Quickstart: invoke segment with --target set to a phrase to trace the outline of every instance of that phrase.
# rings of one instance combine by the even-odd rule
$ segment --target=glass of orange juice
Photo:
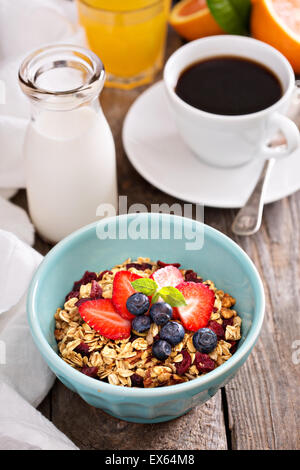
[[[156,72],[162,67],[167,27],[167,22],[171,0],[77,0],[78,13],[80,22],[85,29],[90,48],[100,57],[105,66],[107,74],[106,86],[129,89],[152,81]]]

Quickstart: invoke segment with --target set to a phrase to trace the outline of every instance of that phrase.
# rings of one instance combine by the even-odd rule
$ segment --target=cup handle
[[[299,147],[300,143],[300,135],[299,130],[295,123],[290,119],[284,115],[279,113],[274,113],[269,119],[268,124],[273,127],[276,128],[282,132],[285,138],[286,142],[286,146],[279,145],[272,147],[264,145],[261,150],[261,156],[265,159],[275,158],[278,159],[289,155]]]

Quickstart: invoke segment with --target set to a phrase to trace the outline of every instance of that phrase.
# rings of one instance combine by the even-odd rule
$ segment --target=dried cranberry
[[[183,355],[183,359],[181,362],[177,363],[175,363],[177,375],[183,375],[188,370],[191,365],[191,357],[187,350],[184,350],[180,353]]]
[[[107,270],[103,271],[102,271],[97,278],[97,281],[101,281],[102,280],[104,275],[107,273],[114,274],[110,271]]]
[[[178,268],[182,265],[179,263],[166,263],[159,260],[157,261],[157,265],[161,268],[168,266],[173,266]]]
[[[93,299],[89,298],[82,298],[78,300],[75,304],[76,307],[78,307],[82,304]]]
[[[93,378],[98,379],[98,373],[97,375],[98,369],[98,367],[92,367],[84,366],[81,370],[81,372],[89,377]]]
[[[82,342],[73,350],[76,352],[80,354],[82,355],[80,356],[85,356],[89,357],[90,353],[89,351],[89,347],[86,343]]]
[[[139,269],[142,269],[143,271],[147,269],[148,269],[152,270],[152,266],[153,267],[150,263],[143,263],[141,264],[142,268]]]
[[[225,333],[222,325],[217,322],[218,321],[210,320],[208,323],[207,328],[211,329],[217,336],[218,340],[224,339],[225,335]]]
[[[65,299],[65,301],[67,301],[72,298],[76,298],[74,297],[78,298],[79,296],[79,291],[73,291],[72,289],[72,291],[68,293]]]
[[[203,281],[203,279],[201,278],[197,278],[198,274],[192,270],[187,270],[185,273],[185,281],[188,282],[202,283]]]
[[[78,298],[81,285],[83,285],[87,284],[93,280],[97,280],[97,274],[94,272],[92,272],[86,271],[83,276],[79,281],[74,282],[74,283],[72,291],[68,293],[66,297],[66,301],[70,299],[71,298],[76,297]]]
[[[230,353],[233,354],[235,353],[237,349],[238,343],[237,341],[229,340],[228,342],[231,344]]]
[[[228,325],[231,326],[233,325],[233,318],[228,318],[230,319],[223,319],[223,326],[225,332],[226,328]]]
[[[143,380],[143,379],[140,375],[136,374],[134,374],[130,377],[131,379],[131,383],[133,387],[137,387],[142,388],[144,387]]]
[[[214,313],[218,312],[218,308],[217,307],[213,307],[213,311]]]
[[[97,281],[93,280],[92,279],[91,287],[90,298],[93,299],[98,299],[102,298],[102,292],[103,292],[101,287],[100,286]]]
[[[126,265],[126,269],[134,268],[138,270],[145,271],[147,269],[152,269],[152,265],[148,263],[129,263]]]
[[[80,280],[75,282],[73,286],[73,290],[79,290],[81,286],[89,283],[93,280],[97,280],[97,274],[94,272],[92,272],[86,271],[83,276]]]
[[[215,363],[209,356],[209,355],[198,352],[196,352],[195,359],[195,364],[200,373],[208,372],[212,371],[215,367]]]

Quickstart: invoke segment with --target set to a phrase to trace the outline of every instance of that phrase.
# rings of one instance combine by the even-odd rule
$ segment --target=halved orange
[[[206,36],[220,34],[224,33],[211,14],[208,8],[205,0],[182,0],[175,5],[171,12],[169,21],[175,30],[183,37],[188,40],[192,40]]]
[[[290,62],[296,73],[300,74],[300,0],[252,0],[251,25],[251,33],[254,38],[259,39],[273,46],[286,56]]]

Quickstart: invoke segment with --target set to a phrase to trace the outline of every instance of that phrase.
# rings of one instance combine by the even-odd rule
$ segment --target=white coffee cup
[[[284,56],[274,48],[260,41],[248,37],[225,35],[220,35],[196,40],[189,43],[180,48],[170,57],[165,66],[164,73],[164,80],[167,94],[178,130],[182,138],[189,147],[200,159],[213,166],[226,167],[242,166],[255,158],[268,159],[272,157],[278,158],[289,155],[299,146],[299,131],[296,125],[284,115],[292,96],[295,85],[295,78],[293,70],[290,64]],[[251,114],[232,116],[214,114],[199,110],[183,101],[174,91],[181,72],[189,66],[204,59],[224,55],[251,59],[262,64],[272,70],[281,82],[283,93],[282,97],[273,105],[263,110]],[[287,142],[286,147],[274,148],[267,147],[267,143],[272,134],[279,130],[283,132]]]

